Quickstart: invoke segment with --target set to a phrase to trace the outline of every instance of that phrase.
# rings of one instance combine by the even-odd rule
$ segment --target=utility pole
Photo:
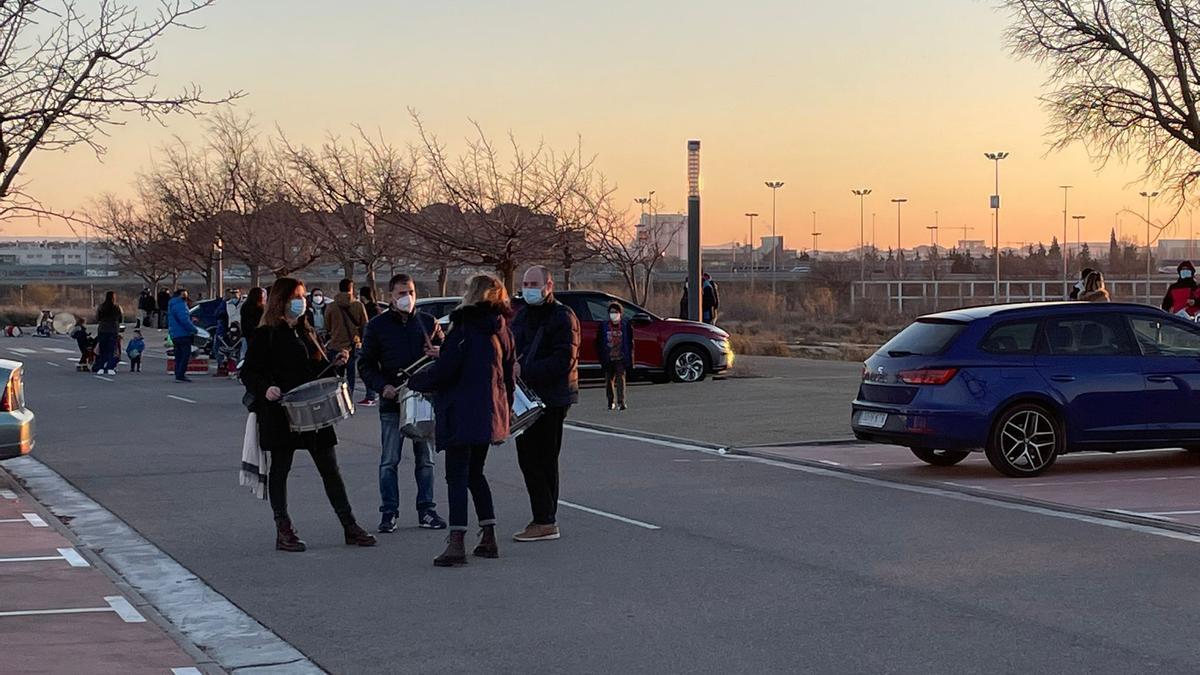
[[[999,304],[1001,274],[1000,270],[999,233],[999,218],[1000,202],[999,179],[999,162],[1009,156],[1009,152],[984,153],[986,158],[993,161],[995,165],[995,190],[990,200],[990,205],[994,212],[994,226],[995,230],[994,253],[995,283],[994,290],[995,302]]]
[[[866,251],[864,234],[865,226],[865,197],[871,193],[871,189],[863,188],[861,189],[853,189],[852,194],[859,197],[860,203],[860,244],[859,248],[860,254],[860,281],[865,282],[865,255]],[[873,228],[874,226],[874,213],[873,215]]]
[[[1143,191],[1138,194],[1146,199],[1146,253],[1147,257],[1146,270],[1146,300],[1147,304],[1152,304],[1153,300],[1151,296],[1152,257],[1151,244],[1151,200],[1159,195],[1159,191]]]
[[[1069,266],[1067,250],[1067,245],[1068,233],[1067,229],[1068,207],[1068,192],[1073,186],[1067,185],[1058,186],[1064,191],[1063,224],[1063,236],[1062,243],[1060,247],[1061,256],[1063,261],[1063,299],[1069,298],[1070,281],[1069,283]]]
[[[785,185],[783,181],[768,181],[764,184],[772,190],[772,237],[773,241],[772,248],[772,298],[774,301],[777,291],[777,262],[779,243],[776,226],[776,200],[777,190]]]
[[[753,297],[755,290],[755,273],[757,265],[756,247],[754,244],[754,228],[753,226],[754,220],[759,214],[755,212],[748,212],[744,214],[749,218],[749,232],[750,252],[749,256],[750,262],[750,276],[751,294]]]
[[[812,226],[813,248],[813,252],[812,257],[814,261],[818,252],[818,241],[821,233],[817,231],[817,211],[812,211],[813,224]]]
[[[901,241],[901,205],[908,200],[905,198],[894,198],[890,201],[896,204],[897,212],[897,248],[896,255],[897,271],[898,293],[898,312],[903,312],[903,261]]]

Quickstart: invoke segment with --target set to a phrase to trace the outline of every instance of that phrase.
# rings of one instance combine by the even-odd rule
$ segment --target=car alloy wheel
[[[676,351],[671,361],[673,378],[676,382],[691,383],[702,381],[705,377],[707,372],[707,363],[703,354],[695,347],[688,346]]]
[[[1051,412],[1038,404],[1023,404],[1010,409],[1000,416],[996,424],[986,451],[989,461],[996,469],[1009,476],[1022,477],[1038,475],[1052,465],[1063,447],[1063,436],[1059,425]]]

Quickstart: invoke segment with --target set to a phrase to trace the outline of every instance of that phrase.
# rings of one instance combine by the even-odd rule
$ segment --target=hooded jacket
[[[170,301],[168,308],[168,334],[173,339],[184,337],[189,337],[197,333],[197,329],[191,318],[187,301],[181,296],[175,296]]]
[[[363,334],[369,320],[365,308],[359,300],[352,300],[348,292],[339,292],[335,297],[334,303],[326,305],[325,316],[325,323],[329,336],[329,346],[332,351],[348,350],[362,346]]]
[[[506,307],[482,303],[459,308],[451,314],[452,328],[441,348],[439,358],[430,366],[413,375],[407,384],[411,389],[434,395],[437,445],[439,449],[455,447],[504,443],[509,433],[511,410],[515,385],[514,365],[515,357],[513,337],[509,327]]]
[[[1198,286],[1193,276],[1186,279],[1180,278],[1169,286],[1161,304],[1162,310],[1175,313],[1187,307],[1188,313],[1194,315],[1200,307],[1188,306],[1188,299],[1197,299]]]

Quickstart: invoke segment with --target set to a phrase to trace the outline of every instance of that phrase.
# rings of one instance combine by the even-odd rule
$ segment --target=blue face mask
[[[295,320],[301,317],[305,312],[307,308],[307,304],[305,298],[295,298],[290,301],[286,313],[289,319]]]
[[[1179,272],[1180,278],[1183,279],[1187,279],[1192,278],[1193,274],[1192,270],[1184,269]]]
[[[538,305],[542,304],[545,298],[543,288],[522,288],[522,296],[525,302],[530,305]]]

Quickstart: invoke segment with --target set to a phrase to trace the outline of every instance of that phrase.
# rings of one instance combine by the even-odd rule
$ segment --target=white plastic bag
[[[404,387],[399,392],[400,424],[400,430],[404,435],[414,439],[423,440],[433,440],[435,435],[435,415],[432,401],[428,396]]]

